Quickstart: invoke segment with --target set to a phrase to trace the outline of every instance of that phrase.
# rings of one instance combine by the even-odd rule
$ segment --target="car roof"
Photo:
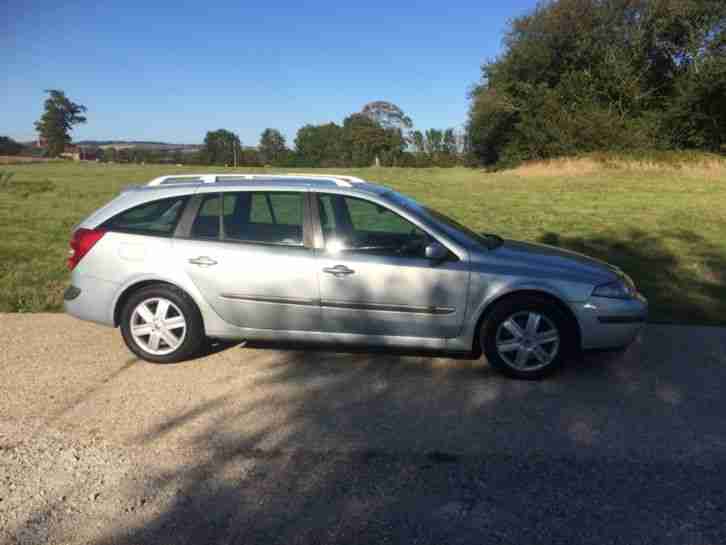
[[[126,190],[161,192],[165,189],[174,189],[173,193],[178,194],[180,190],[188,189],[190,193],[197,192],[229,191],[234,189],[251,190],[293,190],[321,189],[355,193],[359,192],[379,194],[389,190],[389,188],[358,178],[346,175],[326,174],[257,174],[233,173],[231,174],[190,174],[161,176],[144,185],[131,186]]]

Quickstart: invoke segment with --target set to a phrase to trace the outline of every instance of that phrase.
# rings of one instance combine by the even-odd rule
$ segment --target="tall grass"
[[[585,176],[606,172],[610,170],[638,173],[660,173],[664,175],[673,174],[723,180],[726,176],[726,158],[718,155],[683,153],[666,153],[643,156],[638,156],[594,154],[577,157],[563,158],[526,163],[502,173],[526,177],[534,177]]]

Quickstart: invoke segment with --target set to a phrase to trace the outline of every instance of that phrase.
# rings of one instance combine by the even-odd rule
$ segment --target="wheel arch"
[[[532,296],[547,300],[556,306],[571,322],[576,338],[576,348],[581,350],[582,342],[582,333],[580,324],[571,308],[559,297],[547,291],[534,288],[520,288],[498,295],[490,301],[486,303],[477,320],[474,332],[472,344],[472,350],[476,355],[481,355],[480,329],[483,322],[496,306],[503,302],[514,298]]]
[[[139,290],[154,285],[164,285],[172,287],[186,294],[196,307],[202,319],[202,327],[205,328],[204,318],[199,305],[195,299],[188,291],[171,281],[157,278],[148,278],[135,281],[122,289],[115,301],[113,308],[113,323],[114,327],[120,326],[121,313],[125,304],[132,295]]]

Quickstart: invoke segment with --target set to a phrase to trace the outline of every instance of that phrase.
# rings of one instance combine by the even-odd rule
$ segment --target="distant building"
[[[67,144],[60,156],[69,159],[76,161],[95,161],[98,157],[98,150],[96,147],[82,146]],[[41,136],[34,142],[33,147],[37,149],[47,149],[48,145],[46,138]]]
[[[63,153],[59,156],[71,159],[75,161],[94,161],[98,159],[98,149],[94,147],[71,145],[66,145]]]

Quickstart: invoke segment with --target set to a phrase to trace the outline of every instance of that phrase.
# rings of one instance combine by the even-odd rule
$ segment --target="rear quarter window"
[[[184,196],[157,200],[142,204],[122,212],[105,222],[101,227],[106,230],[160,236],[172,236],[188,198]]]

